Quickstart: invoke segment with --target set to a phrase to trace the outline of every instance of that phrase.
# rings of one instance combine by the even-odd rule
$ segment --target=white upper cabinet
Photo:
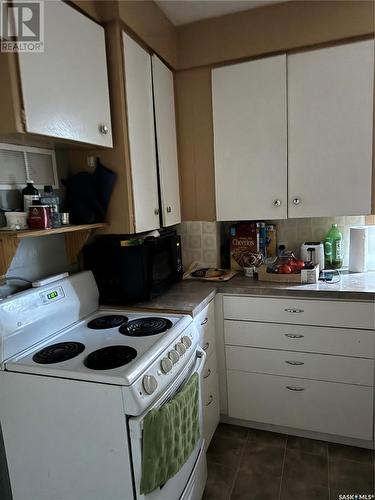
[[[288,171],[289,217],[313,217],[339,215],[362,215],[371,213],[371,192],[373,125],[374,40],[358,42],[291,55],[288,59]]]
[[[135,222],[135,232],[143,232],[160,228],[157,172],[157,168],[153,100],[151,56],[127,34],[123,32],[125,80],[125,86],[127,107],[128,129],[132,181]]]
[[[286,105],[286,55],[281,55],[214,69],[212,75],[215,175],[216,195],[216,212],[217,220],[277,219],[287,218],[287,128]]]
[[[45,1],[44,6],[44,26],[45,32],[43,53],[19,53],[19,68],[25,115],[25,126],[27,132],[102,146],[112,147],[112,139],[104,29],[62,1]]]
[[[152,58],[154,100],[158,160],[160,185],[161,204],[163,227],[181,223],[179,181],[176,130],[176,125],[173,72],[155,55]]]

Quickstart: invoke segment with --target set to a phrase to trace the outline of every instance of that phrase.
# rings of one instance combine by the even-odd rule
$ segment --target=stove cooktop
[[[84,320],[78,322],[70,327],[8,360],[5,365],[6,370],[67,378],[81,380],[88,380],[119,385],[131,385],[164,350],[173,345],[181,336],[182,332],[193,320],[188,316],[154,315],[150,317],[149,313],[137,313],[125,311],[103,309],[95,312]]]

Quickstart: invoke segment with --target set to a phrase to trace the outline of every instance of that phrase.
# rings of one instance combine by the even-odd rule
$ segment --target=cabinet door
[[[156,151],[153,105],[151,56],[129,36],[123,33],[124,52],[125,84],[127,107],[128,131],[132,178],[135,221],[136,233],[160,228],[157,174]]]
[[[363,215],[371,212],[371,199],[373,114],[374,41],[364,41],[291,55],[288,59],[288,150],[289,216],[294,217],[345,215]]]
[[[152,58],[154,101],[157,144],[158,162],[160,183],[161,205],[163,226],[168,226],[180,223],[181,219],[178,164],[176,130],[176,123],[173,72],[155,55]]]
[[[212,76],[215,173],[216,195],[216,210],[217,220],[277,219],[287,218],[287,129],[286,106],[286,55],[282,55],[214,69]]]
[[[27,132],[104,146],[112,147],[112,137],[104,31],[103,27],[92,21],[62,1],[44,2],[44,26],[45,32],[44,53],[19,53],[19,66]]]

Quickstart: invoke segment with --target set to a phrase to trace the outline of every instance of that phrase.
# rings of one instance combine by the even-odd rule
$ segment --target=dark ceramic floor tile
[[[309,454],[287,449],[284,466],[283,477],[283,481],[287,484],[292,481],[298,479],[298,481],[301,485],[306,484],[306,485],[310,484],[328,489],[328,461],[326,456],[322,456]]]
[[[271,476],[277,477],[281,477],[285,451],[285,449],[275,446],[270,446],[263,443],[251,442],[247,442],[242,457],[240,464],[240,470],[244,472],[254,479],[259,480],[268,481]]]
[[[328,448],[329,460],[336,461],[347,460],[370,464],[374,462],[374,450],[372,450],[350,446],[337,444],[333,443],[329,443]]]
[[[313,454],[316,455],[327,456],[327,443],[325,442],[311,439],[293,436],[288,436],[287,443],[287,449],[290,449],[296,452]]]
[[[329,461],[329,470],[330,486],[331,492],[341,493],[368,494],[374,494],[374,470],[373,465],[369,464],[342,460],[340,461]]]
[[[225,465],[229,465],[232,467],[236,467],[239,463],[246,441],[238,439],[230,438],[223,437],[218,434],[215,434],[207,451],[207,457],[212,461]]]
[[[235,483],[232,495],[230,500],[277,500],[279,496],[280,478],[273,476],[269,476],[266,481],[261,477],[255,477],[244,472],[240,472],[237,477]]]
[[[204,494],[202,500],[229,500],[231,492],[236,471],[237,469],[208,461],[208,477]]]
[[[241,439],[246,440],[248,432],[248,428],[235,425],[220,423],[216,431],[215,435],[219,435],[223,437]]]
[[[280,500],[329,500],[329,492],[328,487],[317,486],[312,484],[309,482],[302,482],[297,478],[292,479],[283,480],[281,490]]]
[[[248,429],[248,435],[247,437],[248,441],[253,442],[265,444],[270,446],[285,447],[287,439],[287,435],[277,433],[254,429]]]

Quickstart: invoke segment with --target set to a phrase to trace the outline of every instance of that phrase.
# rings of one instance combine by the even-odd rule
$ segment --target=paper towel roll
[[[350,227],[350,238],[349,261],[349,272],[367,272],[367,264],[368,242],[368,227]]]

